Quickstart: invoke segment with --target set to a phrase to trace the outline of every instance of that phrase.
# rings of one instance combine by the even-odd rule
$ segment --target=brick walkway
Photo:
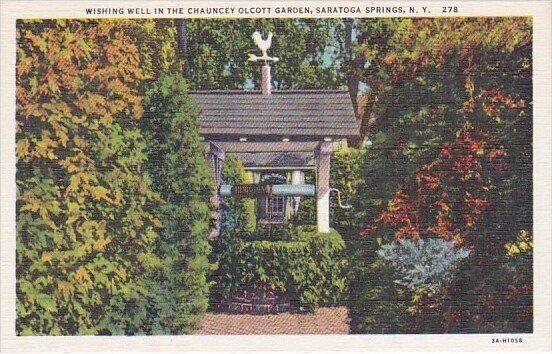
[[[195,334],[205,335],[210,334],[226,335],[245,334],[348,334],[349,329],[348,322],[348,315],[346,307],[335,307],[331,308],[321,308],[310,314],[304,314],[286,313],[274,315],[225,314],[215,313],[207,313],[202,320],[201,327]]]

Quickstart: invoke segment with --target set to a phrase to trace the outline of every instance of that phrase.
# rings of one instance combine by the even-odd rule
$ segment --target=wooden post
[[[329,212],[330,192],[329,188],[330,170],[330,160],[332,149],[332,142],[321,142],[316,152],[317,162],[317,184],[316,188],[317,200],[317,228],[319,233],[327,233],[330,231],[329,218]]]
[[[263,95],[271,95],[271,69],[270,65],[266,64],[262,67],[262,75],[261,90]]]
[[[215,207],[215,211],[213,217],[215,220],[215,228],[211,231],[210,236],[212,238],[218,237],[220,233],[221,223],[221,216],[220,203],[219,188],[222,182],[222,165],[224,161],[225,157],[225,152],[219,147],[215,143],[210,142],[207,148],[206,157],[210,167],[212,176],[215,183],[215,190],[211,198],[211,202]]]

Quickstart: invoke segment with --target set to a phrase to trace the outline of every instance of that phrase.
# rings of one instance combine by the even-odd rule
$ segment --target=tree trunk
[[[175,19],[175,25],[177,32],[178,47],[182,59],[183,65],[183,69],[182,67],[184,77],[190,78],[192,74],[188,54],[189,56],[188,45],[187,28],[186,23],[186,19]]]

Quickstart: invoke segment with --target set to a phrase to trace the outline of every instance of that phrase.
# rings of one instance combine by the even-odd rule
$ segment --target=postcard
[[[551,65],[551,2],[349,1],[262,2],[122,1],[3,1],[1,15],[2,56],[1,65],[1,347],[3,351],[308,351],[467,351],[545,351],[551,349]]]

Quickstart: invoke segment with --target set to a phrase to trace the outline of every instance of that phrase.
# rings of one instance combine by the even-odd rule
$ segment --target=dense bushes
[[[357,244],[364,271],[357,272],[363,285],[355,288],[351,313],[354,332],[489,332],[532,331],[532,293],[531,256],[523,253],[509,254],[509,245],[522,235],[531,240],[532,218],[532,71],[531,60],[532,44],[531,21],[526,18],[476,19],[384,19],[360,21],[359,66],[364,65],[362,79],[369,87],[365,96],[365,129],[375,131],[370,136],[372,144],[367,147],[363,171],[366,187],[361,194],[368,200],[381,200],[366,215],[366,224]],[[419,299],[418,310],[405,317],[390,315],[410,308],[403,302],[412,300],[411,294],[382,281],[390,276],[376,253],[381,246],[398,238],[413,240],[436,238],[454,241],[470,251],[470,257],[462,264],[450,283],[442,289],[439,305],[427,297]]]
[[[151,72],[146,71],[142,53],[152,50],[147,46],[138,49],[139,43],[128,31],[141,32],[140,23],[125,21],[22,21],[17,24],[17,185],[17,314],[16,329],[18,334],[96,334],[108,327],[104,320],[109,315],[121,321],[133,316],[130,312],[120,316],[114,307],[131,307],[134,299],[144,297],[144,274],[159,261],[155,251],[159,221],[149,208],[156,203],[156,197],[150,188],[150,180],[144,172],[146,145],[138,125],[143,109],[143,85]]]
[[[351,328],[352,331],[374,333],[441,333],[453,330],[443,327],[443,317],[449,305],[454,303],[455,299],[450,292],[451,286],[458,278],[459,273],[468,265],[469,250],[457,247],[453,242],[437,239],[429,239],[416,241],[406,240],[396,241],[381,246],[377,252],[377,257],[369,265],[365,274],[367,281],[358,287],[356,294],[362,294],[363,307],[352,307],[356,311],[354,319],[363,318],[362,322],[354,322],[355,326]]]
[[[352,207],[348,209],[341,208],[338,203],[337,194],[332,194],[332,200],[330,206],[330,213],[333,227],[344,236],[347,241],[349,241],[357,238],[358,234],[365,223],[367,211],[371,209],[371,201],[363,192],[366,185],[365,171],[363,166],[365,155],[365,150],[350,147],[336,152],[332,155],[331,159],[330,182],[332,187],[338,189],[341,193],[343,203]]]
[[[187,85],[180,73],[164,73],[147,94],[147,109],[143,122],[143,129],[148,141],[148,146],[151,156],[146,168],[154,181],[153,188],[162,198],[154,213],[161,220],[163,227],[159,232],[158,255],[161,261],[149,274],[148,281],[150,300],[148,311],[150,318],[145,328],[151,327],[158,333],[169,333],[176,334],[189,332],[197,326],[199,320],[207,308],[209,285],[207,281],[208,272],[213,268],[208,259],[210,248],[207,240],[212,223],[211,219],[212,207],[210,201],[213,191],[213,184],[208,166],[204,157],[204,149],[199,137],[198,113],[195,103],[187,91]]]
[[[421,246],[419,241],[402,241],[409,245],[398,252],[389,252],[390,247],[384,246],[386,256],[377,258],[370,266],[367,275],[368,280],[361,289],[363,306],[358,313],[363,320],[355,328],[358,332],[379,333],[475,333],[516,331],[521,332],[530,331],[532,308],[532,287],[526,283],[532,272],[532,254],[529,247],[524,252],[511,254],[501,260],[500,266],[494,268],[494,273],[482,275],[476,282],[481,285],[475,291],[470,289],[473,263],[469,258],[461,259],[467,253],[461,249],[457,250],[450,241],[434,240],[444,245],[450,243],[445,247],[438,247],[437,252],[430,252],[433,247]],[[468,311],[479,318],[471,318],[463,312]],[[496,311],[505,306],[509,311]],[[446,250],[449,256],[444,256],[441,251]]]
[[[427,333],[432,332],[438,333],[442,332],[439,319],[443,310],[446,290],[456,275],[463,261],[468,257],[470,252],[466,248],[459,247],[453,242],[440,239],[421,239],[416,241],[406,240],[394,241],[390,244],[382,245],[377,253],[381,261],[377,265],[378,271],[390,277],[388,282],[384,284],[383,292],[389,295],[388,301],[402,301],[402,308],[390,307],[386,309],[388,318],[402,319],[388,326],[387,330],[393,332]],[[381,326],[380,319],[376,316],[370,325],[372,331],[379,331]],[[398,309],[399,313],[392,313]]]
[[[313,308],[323,304],[333,304],[339,301],[345,289],[344,269],[346,262],[344,255],[344,242],[340,235],[334,230],[327,234],[319,234],[297,228],[294,239],[287,241],[255,240],[245,240],[234,234],[230,233],[223,236],[219,265],[219,270],[222,276],[219,280],[220,291],[226,299],[234,292],[243,287],[250,287],[258,289],[274,291],[287,297],[293,302]]]
[[[206,306],[206,279],[208,246],[205,240],[208,221],[211,185],[195,120],[197,116],[185,92],[186,87],[177,76],[163,76],[152,91],[148,103],[144,102],[147,90],[163,70],[177,67],[175,32],[169,20],[30,20],[17,22],[17,205],[17,309],[16,332],[22,335],[50,334],[54,335],[179,333],[188,332]],[[142,126],[144,109],[150,114]],[[150,135],[144,137],[144,126]]]

